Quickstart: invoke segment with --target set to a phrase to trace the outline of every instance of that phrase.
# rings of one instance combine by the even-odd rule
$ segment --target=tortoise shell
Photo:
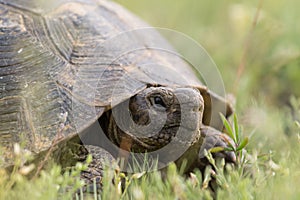
[[[220,120],[211,120],[221,112],[227,116],[231,114],[231,108],[224,98],[218,96],[206,88],[197,77],[190,65],[177,55],[169,52],[176,52],[161,35],[148,25],[117,4],[103,0],[57,0],[49,1],[29,0],[25,1],[17,0],[0,0],[0,137],[1,143],[8,147],[15,142],[26,140],[28,148],[35,152],[39,152],[49,147],[54,138],[59,134],[65,137],[71,136],[84,130],[99,118],[105,111],[110,109],[117,104],[129,98],[150,85],[175,86],[183,86],[194,87],[199,89],[205,101],[203,124],[220,127]]]

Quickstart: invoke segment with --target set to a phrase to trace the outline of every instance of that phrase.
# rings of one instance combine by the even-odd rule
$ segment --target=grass
[[[232,125],[226,121],[227,128],[231,130],[230,136],[235,138],[238,144],[234,150],[239,158],[236,166],[229,165],[225,165],[224,160],[214,160],[208,151],[207,156],[213,167],[208,166],[203,175],[197,170],[186,177],[181,174],[174,164],[169,165],[166,175],[162,176],[163,172],[157,171],[149,173],[139,173],[126,176],[121,173],[106,169],[103,181],[104,186],[102,194],[92,194],[88,196],[81,194],[74,196],[74,192],[83,185],[78,178],[80,171],[85,168],[88,164],[77,164],[71,173],[61,174],[61,168],[58,166],[53,166],[50,170],[42,171],[41,175],[37,178],[29,181],[26,176],[30,169],[25,170],[28,166],[23,165],[18,160],[23,154],[17,152],[22,150],[15,150],[17,167],[13,174],[9,175],[0,169],[1,178],[0,185],[0,199],[79,199],[189,199],[283,199],[298,199],[300,194],[298,187],[300,175],[300,171],[298,167],[300,163],[300,159],[298,155],[300,149],[299,145],[300,141],[296,136],[300,131],[300,127],[298,123],[294,123],[295,136],[294,139],[295,145],[288,147],[288,152],[283,153],[277,160],[273,159],[273,153],[269,152],[258,152],[258,149],[248,149],[247,146],[241,146],[243,142],[238,143],[238,137],[241,141],[245,141],[240,131],[241,127],[237,128],[237,119],[235,116]],[[217,188],[217,193],[211,193],[209,184],[213,184],[212,188]],[[125,189],[122,193],[121,186],[122,179],[125,180]],[[115,176],[114,183],[110,180],[112,176]]]
[[[125,176],[120,173],[116,174],[116,184],[112,184],[110,177],[116,173],[108,169],[105,172],[102,199],[214,199],[279,199],[300,199],[299,187],[300,183],[300,136],[300,92],[298,88],[300,84],[300,69],[299,65],[300,45],[300,27],[297,22],[300,17],[299,7],[300,2],[296,0],[276,1],[267,0],[247,1],[209,1],[189,0],[174,2],[173,0],[153,1],[116,0],[154,26],[170,28],[184,33],[192,37],[207,50],[219,68],[224,80],[227,91],[236,97],[236,111],[239,121],[235,116],[228,124],[224,119],[229,135],[235,140],[235,147],[231,147],[239,158],[237,167],[225,166],[222,161],[211,161],[214,165],[214,170],[208,167],[203,176],[199,171],[193,172],[188,178],[184,178],[172,163],[169,168],[165,177],[159,171],[143,174],[136,174]],[[83,184],[78,179],[78,174],[85,164],[76,166],[72,173],[61,174],[61,168],[55,165],[47,171],[42,171],[40,176],[33,180],[27,180],[26,173],[30,170],[30,166],[22,166],[16,155],[17,168],[12,175],[8,175],[4,170],[0,168],[0,199],[71,199],[73,192]],[[214,197],[208,187],[210,182],[218,186],[218,191]],[[120,184],[122,176],[126,181],[126,190],[122,194]],[[260,14],[254,29],[252,24],[258,9]],[[92,195],[83,199],[95,199],[96,197]],[[241,64],[244,68],[240,74],[239,71]],[[238,84],[235,83],[239,76]]]
[[[300,151],[299,138],[300,127],[298,122],[293,124],[293,128],[295,128],[295,136],[294,141],[290,141],[291,146],[288,146],[281,149],[283,152],[274,153],[270,152],[259,152],[257,148],[246,148],[245,139],[241,133],[242,128],[238,127],[236,115],[232,123],[224,120],[229,134],[235,142],[234,149],[227,149],[234,151],[239,159],[236,166],[229,165],[225,165],[224,160],[214,160],[208,151],[207,156],[213,167],[208,166],[203,175],[197,170],[186,177],[181,174],[174,164],[170,165],[164,177],[161,171],[156,171],[149,173],[139,173],[126,176],[122,173],[106,169],[103,181],[104,186],[101,194],[93,194],[89,195],[81,194],[74,196],[74,192],[78,190],[82,185],[78,177],[80,171],[87,167],[87,163],[78,163],[72,171],[62,174],[61,168],[55,165],[46,171],[42,171],[39,177],[29,180],[26,176],[31,170],[31,166],[24,166],[20,160],[24,160],[24,154],[18,146],[15,147],[16,168],[12,174],[8,174],[2,169],[0,172],[1,177],[0,184],[0,199],[54,199],[151,199],[248,199],[298,199],[300,195],[298,188],[300,172],[298,167],[300,163],[299,155]],[[210,186],[211,183],[213,188],[218,188],[216,193],[211,193]],[[125,188],[122,193],[121,185],[122,178]],[[110,180],[112,176],[115,176],[114,183]],[[279,154],[276,159],[274,159],[274,154]],[[299,103],[300,100],[293,99]]]

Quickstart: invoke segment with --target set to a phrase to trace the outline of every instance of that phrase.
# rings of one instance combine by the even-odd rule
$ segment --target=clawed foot
[[[90,155],[92,155],[92,160],[89,164],[87,169],[81,172],[80,179],[85,181],[85,186],[81,189],[83,193],[94,193],[96,189],[97,193],[101,192],[102,188],[102,182],[104,170],[107,167],[117,167],[116,161],[110,153],[109,153],[105,150],[103,148],[91,145],[84,145],[84,146]],[[113,180],[113,177],[110,178]]]
[[[209,164],[209,162],[206,157],[204,152],[206,151],[204,150],[208,151],[215,147],[224,147],[224,148],[228,147],[229,142],[233,146],[233,142],[231,138],[227,135],[213,128],[207,126],[203,126],[202,128],[201,126],[201,132],[203,139],[204,137],[203,142],[200,149],[198,157],[199,161],[200,168],[202,168]],[[224,158],[227,163],[235,163],[236,161],[236,157],[233,151],[220,150],[222,151],[217,151],[212,154],[214,158]]]

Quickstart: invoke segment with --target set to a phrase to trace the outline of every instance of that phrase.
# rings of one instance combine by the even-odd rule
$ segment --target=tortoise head
[[[201,95],[198,90],[191,88],[179,88],[157,87],[148,87],[126,101],[113,108],[108,129],[108,136],[112,141],[123,149],[138,152],[153,151],[159,149],[168,144],[173,140],[187,144],[195,142],[200,135],[199,131],[204,107],[204,103]]]

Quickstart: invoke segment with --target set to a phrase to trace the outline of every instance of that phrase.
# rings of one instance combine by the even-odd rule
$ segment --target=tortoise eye
[[[153,97],[153,105],[160,107],[166,108],[166,105],[163,100],[160,96],[157,96]]]

